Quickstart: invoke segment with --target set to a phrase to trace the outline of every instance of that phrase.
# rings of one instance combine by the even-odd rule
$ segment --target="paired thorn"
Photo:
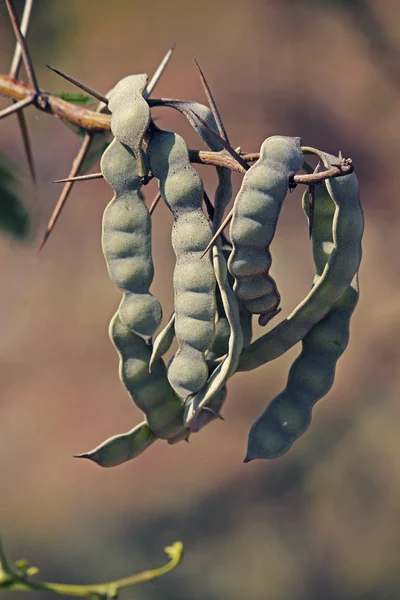
[[[219,135],[223,138],[225,142],[229,144],[229,140],[220,114],[210,89],[203,72],[199,64],[195,58],[194,61],[198,70],[201,82],[211,110],[217,125]]]
[[[13,29],[19,45],[21,50],[22,57],[29,82],[31,86],[34,90],[36,95],[40,94],[40,90],[37,81],[36,76],[31,59],[26,43],[24,36],[21,31],[16,14],[14,5],[13,0],[5,0]]]
[[[250,167],[250,165],[236,152],[232,146],[228,143],[212,128],[194,111],[192,109],[191,111],[194,115],[206,128],[221,144],[237,162],[246,172]]]
[[[9,77],[12,79],[16,79],[19,73],[22,59],[22,52],[21,47],[18,41],[17,41],[13,56],[9,73]],[[20,32],[25,38],[27,33],[33,4],[33,0],[26,0],[22,17],[20,25]]]
[[[159,81],[167,66],[172,56],[173,52],[175,48],[175,42],[168,51],[162,60],[147,86],[146,90],[144,94],[144,98],[147,99],[151,94]]]
[[[79,88],[86,92],[106,105],[108,105],[108,98],[95,90],[87,86],[78,80],[55,68],[47,64],[45,66],[54,72]]]
[[[28,106],[33,103],[34,99],[34,96],[30,96],[12,104],[1,111],[0,112],[0,120],[16,112],[20,111]]]

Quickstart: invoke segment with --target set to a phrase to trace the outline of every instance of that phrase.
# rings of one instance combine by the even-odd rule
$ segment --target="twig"
[[[97,113],[80,106],[75,105],[52,95],[46,94],[47,103],[46,108],[34,101],[33,106],[38,109],[60,117],[67,121],[93,133],[110,130],[110,115]],[[240,173],[244,173],[244,167],[240,166],[232,157],[223,152],[201,151],[193,149],[189,151],[191,163],[216,166],[221,166]],[[329,178],[338,177],[352,173],[354,169],[353,164],[347,164],[340,167],[335,167],[317,174],[295,175],[294,182],[307,185],[319,182]],[[0,75],[0,94],[18,100],[29,97],[32,93],[31,88],[20,83],[13,81],[4,75]],[[239,155],[247,164],[259,159],[259,152]]]

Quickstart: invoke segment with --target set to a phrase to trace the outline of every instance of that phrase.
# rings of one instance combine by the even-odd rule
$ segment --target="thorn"
[[[214,244],[216,240],[222,233],[231,220],[233,216],[233,209],[231,209],[231,210],[225,218],[224,220],[214,235],[204,251],[200,258],[203,258]]]
[[[156,196],[152,202],[150,206],[149,211],[150,215],[152,215],[155,209],[161,198],[161,194],[159,191]]]
[[[223,124],[222,119],[215,102],[209,86],[207,82],[203,72],[199,64],[195,58],[194,61],[198,70],[201,82],[206,96],[212,113],[216,122],[219,134],[223,138],[225,142],[229,144],[229,140],[225,129]]]
[[[339,163],[342,163],[343,159],[343,156],[341,150],[339,150],[338,155]]]
[[[100,179],[104,177],[102,173],[100,172],[98,173],[90,174],[79,176],[66,178],[52,181],[51,183],[62,183],[73,182],[86,181],[91,180]]]
[[[83,90],[97,99],[104,104],[108,105],[108,98],[82,83],[78,80],[57,69],[50,66],[50,65],[46,64],[45,66],[60,76],[67,80],[71,83]]]
[[[35,73],[27,45],[24,37],[19,26],[13,2],[13,0],[6,0],[6,3],[12,26],[21,50],[22,57],[29,82],[31,86],[34,90],[36,94],[40,93]]]
[[[23,99],[19,101],[12,104],[1,111],[0,112],[0,120],[7,117],[15,112],[19,111],[33,103],[34,98],[31,96],[28,97]]]
[[[172,56],[173,52],[175,48],[175,42],[168,51],[162,60],[158,67],[147,86],[146,90],[143,96],[146,100],[150,96],[159,81],[167,66]]]
[[[18,77],[20,69],[22,57],[21,47],[17,41],[9,73],[9,78],[14,79]],[[27,32],[33,4],[33,0],[26,0],[22,17],[20,25],[20,30],[25,39]]]
[[[320,171],[322,164],[320,159],[319,159],[317,164],[313,172],[313,174],[315,174],[319,172],[320,172]]]
[[[21,111],[17,112],[17,117],[19,122],[19,126],[22,137],[23,144],[28,165],[31,177],[34,183],[36,184],[36,177],[32,149],[30,141],[29,133],[24,113]]]
[[[67,181],[65,184],[48,223],[46,230],[37,252],[40,252],[50,235],[57,221],[66,202],[73,185],[74,181]],[[86,133],[80,149],[73,162],[69,177],[70,178],[75,177],[81,166],[86,156],[93,138],[93,134],[89,133]],[[97,110],[101,109],[100,105]]]
[[[236,152],[231,145],[224,140],[220,135],[205,122],[196,112],[192,110],[192,112],[195,116],[206,128],[221,144],[242,167],[246,172],[251,166],[238,154]]]

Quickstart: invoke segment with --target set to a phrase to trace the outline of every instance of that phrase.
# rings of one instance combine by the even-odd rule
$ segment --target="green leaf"
[[[83,105],[91,105],[94,103],[93,99],[89,96],[85,94],[78,92],[61,92],[59,93],[53,93],[52,95],[74,104]]]
[[[5,161],[4,157],[0,156],[0,230],[8,234],[16,239],[21,240],[27,237],[30,231],[30,216],[19,196],[17,192],[18,188],[18,181],[15,175],[16,167],[11,165]]]

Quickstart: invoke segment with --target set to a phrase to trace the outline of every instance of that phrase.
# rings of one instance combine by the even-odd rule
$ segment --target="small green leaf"
[[[13,238],[21,240],[27,237],[30,231],[30,217],[28,212],[17,194],[18,186],[18,181],[15,172],[16,168],[5,162],[4,157],[0,157],[0,230],[12,236]]]
[[[52,95],[74,104],[83,105],[91,105],[94,103],[92,98],[85,94],[77,92],[62,92],[58,93],[53,93]]]

